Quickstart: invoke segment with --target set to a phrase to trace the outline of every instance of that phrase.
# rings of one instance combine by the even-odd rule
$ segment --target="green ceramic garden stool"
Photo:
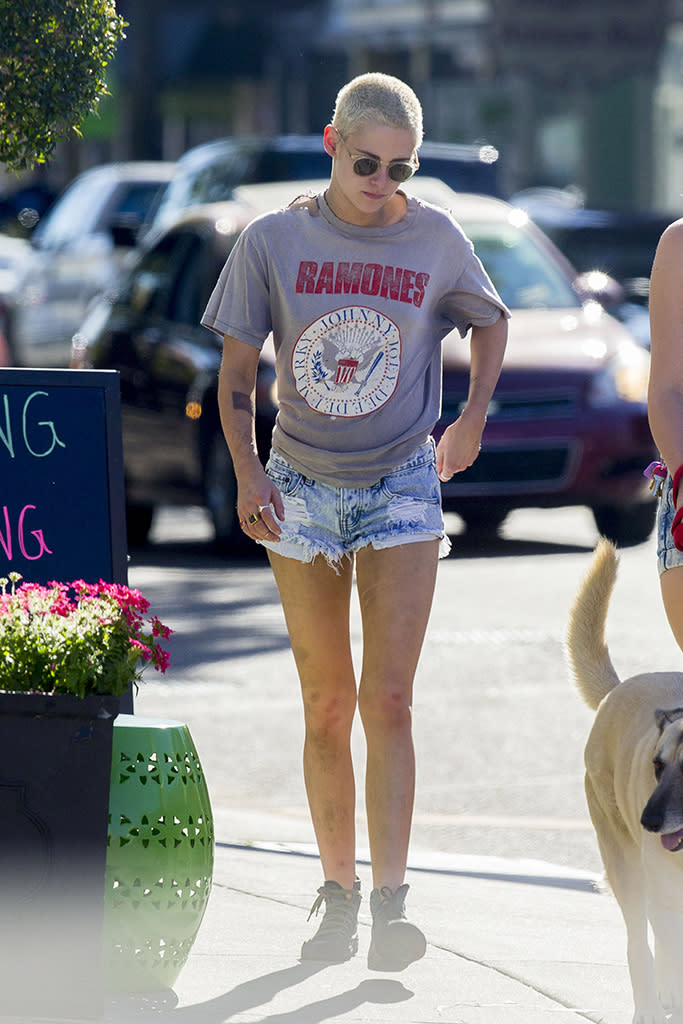
[[[187,726],[179,722],[119,714],[114,725],[105,890],[104,945],[104,969],[108,987],[119,992],[152,991],[171,988],[186,961],[203,918],[211,888],[214,846],[213,820],[205,778]]]

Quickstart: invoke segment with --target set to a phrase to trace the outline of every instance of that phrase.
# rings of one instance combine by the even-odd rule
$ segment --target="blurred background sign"
[[[493,16],[491,25],[495,62],[501,70],[519,70],[533,77],[556,82],[569,82],[580,79],[586,82],[604,82],[615,76],[653,70],[659,57],[664,39],[668,16],[667,0],[576,0],[491,0]]]

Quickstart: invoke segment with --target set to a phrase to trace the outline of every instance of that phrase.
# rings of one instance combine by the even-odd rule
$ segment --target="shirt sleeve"
[[[476,253],[470,240],[463,235],[462,240],[465,247],[463,257],[460,261],[460,272],[452,288],[445,292],[441,299],[439,313],[464,337],[473,326],[492,326],[502,316],[509,320],[511,314],[499,295]]]
[[[267,266],[248,227],[240,235],[220,275],[201,320],[202,325],[222,336],[227,334],[260,349],[272,328],[270,297]]]

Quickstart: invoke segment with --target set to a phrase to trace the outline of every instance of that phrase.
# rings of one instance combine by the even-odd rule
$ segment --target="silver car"
[[[96,295],[116,290],[130,262],[139,227],[160,190],[168,184],[175,165],[170,162],[131,162],[98,166],[86,171],[72,182],[40,222],[31,238],[31,251],[23,269],[10,322],[10,345],[18,365],[29,367],[68,367],[72,336],[83,320],[89,305]]]

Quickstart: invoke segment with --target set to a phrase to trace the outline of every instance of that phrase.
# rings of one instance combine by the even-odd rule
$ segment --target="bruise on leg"
[[[317,689],[305,693],[304,700],[306,735],[306,742],[314,756],[321,771],[328,772],[334,770],[341,751],[348,748],[350,733],[356,705],[355,699],[351,702],[336,694],[328,695]]]

